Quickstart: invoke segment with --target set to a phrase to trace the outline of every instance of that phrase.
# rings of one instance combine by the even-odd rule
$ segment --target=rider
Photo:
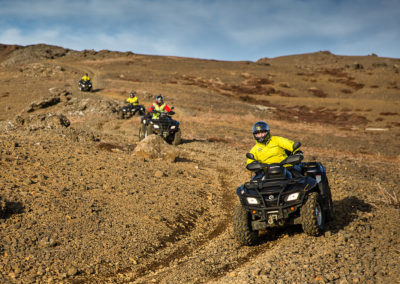
[[[253,125],[252,130],[254,138],[257,142],[250,151],[251,154],[253,154],[255,159],[248,159],[247,164],[257,161],[265,164],[278,163],[282,162],[288,155],[285,150],[295,153],[302,154],[302,152],[298,149],[292,149],[295,142],[285,138],[277,136],[271,136],[270,129],[267,123],[263,121],[258,121]],[[302,169],[296,166],[293,168],[298,171]]]
[[[129,96],[130,97],[126,99],[126,102],[132,105],[133,106],[137,106],[139,103],[138,99],[134,91],[132,91]]]
[[[168,105],[164,103],[164,99],[162,95],[160,94],[156,96],[156,100],[149,109],[148,112],[152,114],[152,119],[158,119],[160,114],[160,112],[170,112],[171,110],[171,109]],[[156,111],[158,112],[154,112],[152,113],[152,111]]]
[[[88,75],[88,74],[87,72],[84,76],[83,75],[81,79],[82,81],[83,82],[90,81],[90,79]]]

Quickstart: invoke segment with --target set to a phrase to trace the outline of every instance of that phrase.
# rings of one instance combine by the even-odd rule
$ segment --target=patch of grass
[[[400,207],[400,199],[397,195],[396,192],[390,192],[382,187],[380,184],[377,184],[378,191],[379,195],[377,199],[372,201],[370,200],[371,203],[377,207],[376,203],[378,203],[376,202],[386,205],[384,206],[389,206]]]

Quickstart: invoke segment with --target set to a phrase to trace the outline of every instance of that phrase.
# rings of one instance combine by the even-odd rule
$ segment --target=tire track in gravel
[[[68,67],[69,68],[74,71],[79,72],[82,74],[88,73],[92,73],[93,75],[94,76],[90,76],[94,87],[92,91],[95,90],[99,89],[100,90],[105,87],[102,78],[102,73],[103,72],[99,71],[99,68],[89,67],[88,65],[76,64],[71,64],[64,62],[66,61],[59,60],[55,62],[59,64],[59,65]],[[80,80],[81,76],[82,75],[79,75],[79,79],[74,81],[74,85],[73,87],[78,89],[78,81]],[[93,83],[96,82],[96,85]]]
[[[189,233],[185,240],[190,242],[185,244],[175,251],[158,260],[148,264],[144,268],[134,275],[127,271],[123,272],[125,281],[137,283],[159,282],[166,283],[183,283],[192,282],[217,279],[230,271],[236,269],[253,258],[269,249],[278,242],[274,234],[270,240],[262,242],[256,247],[240,247],[233,238],[233,230],[231,221],[233,208],[236,202],[235,190],[237,183],[234,178],[240,173],[217,162],[209,163],[210,158],[216,154],[212,152],[204,152],[200,149],[190,149],[194,152],[203,154],[198,156],[201,167],[207,166],[217,175],[219,199],[218,202],[218,208],[210,208],[209,217],[214,218],[220,216],[218,221],[213,230],[198,240],[195,235]],[[209,261],[215,262],[212,268],[210,268]],[[178,241],[171,246],[180,246]]]
[[[211,214],[219,215],[219,210],[215,213],[211,213],[213,210],[212,205],[209,209],[209,213],[206,215],[196,219],[197,222],[204,222],[202,219],[214,226],[212,230],[206,234],[203,232],[192,232],[196,224],[193,224],[190,229],[178,234],[174,237],[170,235],[169,240],[172,244],[167,247],[180,247],[176,250],[172,249],[172,252],[169,252],[161,258],[147,263],[134,273],[135,275],[131,280],[142,282],[141,278],[146,278],[146,274],[153,273],[157,273],[158,270],[163,270],[166,265],[176,262],[186,258],[194,253],[198,248],[206,245],[206,243],[210,242],[225,232],[230,222],[234,199],[230,196],[228,191],[223,191],[223,190],[226,186],[225,176],[231,174],[228,169],[219,167],[218,165],[212,165],[209,170],[218,174],[218,179],[219,187],[218,191],[222,191],[222,198],[219,207],[223,208],[227,208],[226,212],[223,216],[222,220],[220,220],[214,225],[212,221],[213,218]],[[133,270],[129,269],[117,272],[120,274],[132,274]],[[206,165],[203,160],[197,162],[205,167]],[[147,259],[152,259],[155,255],[149,255]],[[192,234],[198,234],[202,235],[199,240],[198,236]],[[169,250],[166,246],[163,250]],[[192,240],[189,242],[184,242],[188,240]],[[195,152],[197,150],[191,149]],[[209,218],[211,221],[207,221]]]

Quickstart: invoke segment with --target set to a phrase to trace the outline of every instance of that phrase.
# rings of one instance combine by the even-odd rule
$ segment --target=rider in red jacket
[[[148,112],[150,113],[154,110],[161,112],[170,112],[171,110],[171,109],[168,105],[164,103],[164,99],[162,95],[160,93],[156,98],[156,102],[149,108]],[[152,119],[158,119],[160,113],[155,112],[157,113],[153,113]]]

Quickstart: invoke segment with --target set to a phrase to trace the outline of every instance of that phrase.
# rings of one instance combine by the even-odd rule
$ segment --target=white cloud
[[[376,53],[385,50],[398,57],[400,52],[394,47],[400,45],[400,3],[395,0],[356,0],[352,1],[336,0],[327,1],[311,0],[239,0],[203,1],[189,0],[185,1],[171,0],[141,0],[131,1],[123,0],[79,1],[75,0],[33,1],[16,0],[2,2],[0,13],[0,42],[20,44],[47,43],[79,50],[90,49],[130,50],[139,53],[240,60],[255,59],[273,54],[280,55],[284,52],[296,53],[319,50],[332,50],[340,45],[350,50],[366,50],[359,43],[377,48]],[[383,35],[380,43],[375,43],[377,34]]]

